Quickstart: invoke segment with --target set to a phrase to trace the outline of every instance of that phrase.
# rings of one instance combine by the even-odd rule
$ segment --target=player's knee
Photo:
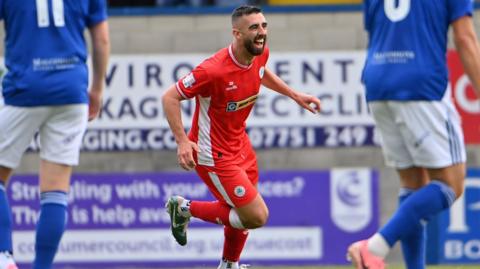
[[[7,183],[12,173],[12,169],[4,166],[0,166],[0,183],[4,184],[2,185],[7,185]]]
[[[455,191],[455,196],[456,196],[455,198],[457,199],[463,194],[464,190],[464,185],[462,180],[462,183],[457,184],[454,186],[453,187],[454,193]]]
[[[457,199],[463,194],[464,188],[464,180],[463,178],[460,180],[450,180],[448,186],[453,190],[455,194],[455,198]]]
[[[464,184],[463,180],[460,180],[456,181],[451,181],[445,184],[450,187],[453,191],[455,195],[455,199],[457,199],[463,194],[464,190]]]
[[[269,212],[268,214],[268,210],[264,211],[261,211],[257,212],[249,217],[250,218],[246,219],[244,224],[245,228],[250,229],[254,229],[259,228],[263,226],[267,223]]]

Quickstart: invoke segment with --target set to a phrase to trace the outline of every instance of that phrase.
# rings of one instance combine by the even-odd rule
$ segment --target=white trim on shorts
[[[232,201],[228,195],[219,178],[218,175],[212,172],[208,172],[208,174],[213,183],[215,187],[222,196],[227,203],[228,204],[232,207],[235,207],[234,203]]]

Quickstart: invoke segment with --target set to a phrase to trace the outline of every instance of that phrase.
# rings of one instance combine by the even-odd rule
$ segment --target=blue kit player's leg
[[[412,194],[409,198],[405,200],[391,219],[379,232],[385,239],[390,247],[394,246],[395,242],[422,229],[422,222],[445,209],[449,208],[455,199],[455,192],[449,186],[442,182],[434,180],[431,183]]]
[[[40,154],[41,159],[40,168],[40,179],[41,203],[40,216],[36,227],[35,256],[33,269],[50,269],[51,267],[61,239],[66,227],[67,219],[67,211],[68,193],[73,166],[77,165],[79,160],[79,151],[83,136],[86,129],[88,110],[87,105],[68,105],[49,108],[53,113],[40,129],[40,142],[42,146]]]
[[[0,269],[18,269],[13,259],[12,254],[13,249],[12,244],[12,220],[11,213],[7,198],[6,189],[4,181],[0,180]]]
[[[401,240],[401,245],[402,251],[406,265],[408,269],[416,268],[420,269],[425,267],[426,234],[426,227],[424,223],[421,223],[415,227],[411,233],[405,236]],[[401,188],[399,195],[399,206],[403,204],[415,191],[411,189],[405,188]]]
[[[12,253],[12,220],[11,213],[7,197],[6,189],[3,181],[0,181],[0,252],[8,252]]]
[[[451,105],[443,102],[384,102],[371,104],[376,123],[381,133],[383,141],[382,148],[388,165],[397,168],[404,188],[411,185],[416,192],[401,197],[403,201],[396,212],[384,227],[367,241],[362,244],[358,243],[352,244],[348,251],[350,256],[355,264],[362,264],[365,259],[371,257],[375,264],[372,268],[384,268],[382,262],[397,241],[404,240],[405,259],[409,269],[425,269],[425,237],[423,225],[433,216],[450,207],[463,191],[463,183],[465,175],[465,154],[462,131]]]
[[[37,223],[36,232],[35,249],[36,253],[34,262],[33,269],[49,269],[51,267],[61,239],[66,227],[67,217],[67,194],[64,192],[59,192],[51,191],[49,192],[45,192],[41,194],[41,207],[39,219]]]

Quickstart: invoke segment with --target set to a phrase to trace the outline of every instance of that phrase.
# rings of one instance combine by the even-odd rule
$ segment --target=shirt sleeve
[[[471,0],[448,0],[449,22],[450,23],[451,23],[460,18],[466,16],[472,16],[473,12],[473,1]]]
[[[176,84],[176,88],[180,95],[186,99],[192,98],[198,95],[207,96],[209,95],[209,91],[211,87],[209,87],[210,83],[210,79],[208,74],[206,70],[200,66],[198,66],[187,75],[181,78]]]
[[[107,9],[106,0],[89,0],[90,4],[88,10],[87,20],[86,25],[89,27],[93,26],[107,19]]]

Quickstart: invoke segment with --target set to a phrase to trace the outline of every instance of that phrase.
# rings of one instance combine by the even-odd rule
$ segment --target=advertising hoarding
[[[443,212],[431,220],[428,225],[428,235],[427,258],[429,263],[436,264],[448,263],[455,264],[459,264],[480,263],[480,169],[469,168],[465,184],[465,193],[454,203],[450,209]]]
[[[215,265],[220,259],[223,241],[223,229],[219,226],[193,218],[188,231],[188,244],[184,247],[179,246],[170,234],[168,216],[163,205],[171,195],[178,194],[196,200],[213,200],[205,184],[193,173],[163,173],[102,174],[77,174],[73,176],[69,200],[68,228],[62,240],[56,260],[59,267],[78,266],[130,265],[147,266],[170,266]],[[260,229],[252,230],[242,258],[244,262],[260,264],[345,264],[346,249],[351,242],[367,237],[376,231],[379,222],[378,199],[378,172],[365,168],[343,168],[321,171],[266,171],[260,173],[259,189],[269,207],[270,213],[268,224]],[[36,177],[32,175],[18,175],[13,177],[8,190],[12,210],[14,227],[14,251],[17,262],[26,265],[32,261],[34,253],[34,235],[35,223],[38,216],[38,187]]]

